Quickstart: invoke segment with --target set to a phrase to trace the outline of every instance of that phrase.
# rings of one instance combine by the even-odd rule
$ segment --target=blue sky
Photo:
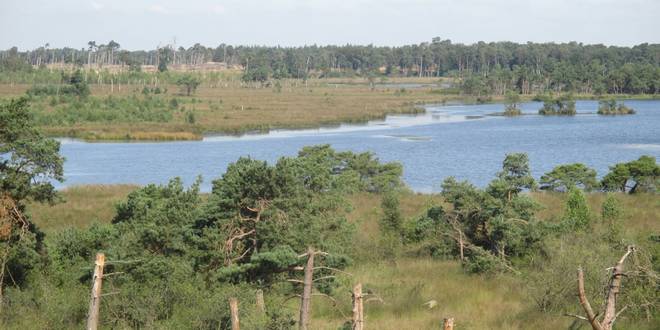
[[[207,46],[216,46],[221,43],[249,45],[359,44],[398,45],[427,41],[436,36],[456,42],[471,43],[481,40],[486,41],[544,42],[551,41],[562,42],[573,41],[628,46],[646,42],[660,44],[660,0],[398,0],[188,0],[184,1],[166,0],[0,0],[0,49],[17,46],[21,49],[34,48],[48,43],[53,47],[85,47],[89,40],[105,43],[112,39],[120,43],[123,49],[152,49],[161,44],[172,43],[175,38],[177,45],[188,47],[197,42]]]

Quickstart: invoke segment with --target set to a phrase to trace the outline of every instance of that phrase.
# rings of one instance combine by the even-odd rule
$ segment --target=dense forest
[[[265,46],[234,46],[222,44],[214,48],[197,44],[188,48],[169,45],[148,51],[124,51],[118,42],[112,41],[101,45],[92,40],[84,48],[50,48],[48,44],[35,50],[23,51],[14,48],[0,52],[0,70],[3,74],[56,64],[68,64],[98,69],[112,65],[138,71],[145,65],[155,66],[162,72],[172,65],[199,65],[209,62],[223,62],[225,67],[244,69],[244,79],[264,81],[269,79],[361,76],[366,77],[389,76],[444,77],[459,78],[464,91],[470,94],[491,94],[502,95],[511,90],[524,94],[544,92],[573,92],[593,94],[657,94],[660,90],[660,44],[642,44],[632,47],[589,45],[574,42],[561,44],[547,43],[480,42],[468,45],[453,42],[435,37],[432,42],[396,47],[346,45],[340,46],[271,47]]]

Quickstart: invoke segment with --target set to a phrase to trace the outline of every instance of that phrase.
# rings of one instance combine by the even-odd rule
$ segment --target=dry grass
[[[68,227],[77,227],[84,228],[95,222],[110,222],[115,214],[115,204],[124,198],[137,187],[132,185],[87,185],[85,186],[76,186],[68,188],[62,191],[62,196],[65,202],[50,206],[46,204],[34,203],[28,205],[28,211],[31,215],[33,220],[39,228],[47,233],[55,232]]]
[[[196,121],[194,125],[187,124],[182,116],[177,116],[173,121],[165,123],[114,123],[84,122],[69,126],[43,127],[50,134],[95,139],[123,139],[127,136],[136,139],[151,139],[170,138],[197,139],[201,133],[218,133],[239,134],[251,131],[266,131],[277,128],[308,128],[360,122],[384,118],[387,114],[402,113],[416,113],[422,111],[418,104],[445,102],[450,97],[435,94],[430,87],[410,89],[403,92],[398,88],[380,88],[373,90],[361,80],[355,80],[355,83],[335,85],[332,80],[318,80],[310,81],[306,84],[299,80],[284,80],[281,84],[281,91],[277,92],[273,87],[245,87],[236,81],[232,81],[211,86],[207,84],[201,86],[193,96],[187,97],[178,94],[178,87],[174,85],[164,86],[169,91],[164,97],[168,99],[175,97],[184,103],[185,111],[193,111]],[[110,93],[110,87],[94,85],[91,89],[92,97],[139,95],[141,89],[135,86],[123,87],[120,92],[115,85],[114,92]],[[0,97],[15,97],[24,93],[30,87],[26,85],[10,85],[0,85]],[[50,111],[50,105],[44,104],[44,111]],[[182,131],[189,135],[180,135]]]
[[[650,194],[641,194],[631,195],[618,193],[614,196],[620,201],[624,210],[624,217],[625,229],[631,233],[637,233],[660,232],[660,199],[658,195]],[[539,218],[547,220],[555,219],[561,215],[565,208],[566,194],[558,193],[533,193],[533,198],[542,204],[544,208],[539,213]],[[587,197],[591,212],[597,217],[600,215],[602,203],[606,197],[606,193],[589,193]]]
[[[382,263],[357,265],[349,270],[354,276],[346,279],[344,285],[338,289],[339,303],[336,308],[321,298],[315,299],[312,328],[317,329],[337,329],[346,318],[344,314],[350,316],[351,305],[349,290],[350,283],[359,281],[363,283],[364,291],[375,294],[370,298],[381,297],[383,302],[373,301],[365,304],[365,324],[367,328],[384,330],[407,329],[438,329],[444,317],[454,317],[458,329],[530,329],[542,324],[545,329],[565,328],[571,321],[560,317],[551,319],[539,313],[533,313],[532,318],[527,314],[531,303],[521,288],[521,280],[508,275],[489,276],[466,275],[457,262],[426,259],[403,259],[393,263]],[[433,309],[424,304],[433,300],[438,304]]]

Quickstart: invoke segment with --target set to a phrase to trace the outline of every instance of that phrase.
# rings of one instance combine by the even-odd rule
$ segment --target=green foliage
[[[524,153],[513,153],[511,154],[507,154],[503,162],[502,171],[497,174],[497,179],[490,183],[488,190],[491,195],[503,199],[511,200],[513,196],[526,189],[528,190],[532,190],[536,189],[536,183],[534,179],[531,175],[528,156]]]
[[[28,200],[53,203],[58,200],[58,196],[50,180],[63,181],[63,159],[59,154],[60,142],[46,138],[35,128],[33,119],[28,110],[28,102],[24,98],[0,104],[0,290],[10,283],[10,279],[12,284],[22,286],[31,270],[41,263],[41,258],[43,235],[30,220],[25,211],[25,204]],[[4,298],[0,294],[0,300]]]
[[[539,111],[539,115],[563,115],[572,116],[576,114],[575,102],[571,94],[567,94],[561,96],[557,98],[549,98],[545,100],[543,106]]]
[[[72,74],[70,75],[63,73],[61,80],[67,84],[61,85],[62,84],[54,85],[33,85],[27,92],[27,96],[52,96],[67,95],[76,96],[79,98],[86,98],[90,93],[89,87],[83,76],[82,70],[77,70]]]
[[[601,217],[607,228],[606,238],[612,243],[616,243],[621,242],[623,231],[623,225],[622,221],[623,215],[623,208],[621,203],[614,195],[610,193],[603,202],[601,209]]]
[[[657,94],[660,89],[660,67],[657,62],[658,44],[642,44],[631,47],[607,47],[577,43],[545,43],[479,42],[469,45],[443,40],[439,42],[406,45],[394,47],[366,45],[324,46],[311,45],[300,47],[234,46],[223,44],[213,48],[197,44],[187,49],[176,49],[177,64],[193,65],[207,61],[225,62],[228,66],[241,65],[246,68],[245,81],[266,81],[272,77],[276,79],[291,78],[306,79],[314,76],[323,78],[360,76],[367,77],[385,67],[386,76],[419,76],[421,59],[423,74],[438,77],[460,77],[462,92],[480,97],[490,93],[502,95],[511,90],[526,95],[550,92],[577,92],[599,94]],[[0,52],[0,82],[43,83],[53,74],[50,68],[31,69],[60,61],[98,65],[123,63],[129,66],[128,75],[140,76],[144,74],[136,71],[141,63],[157,66],[159,75],[165,73],[174,56],[174,49],[165,47],[153,50],[117,51],[118,43],[112,41],[107,45],[98,45],[91,41],[89,49],[55,48],[38,48],[33,50],[20,52],[15,48]]]
[[[548,239],[542,254],[532,260],[526,280],[529,292],[540,310],[554,314],[582,314],[583,310],[576,297],[576,271],[579,266],[584,270],[586,293],[594,310],[601,313],[605,295],[610,286],[611,269],[626,251],[620,243],[607,240],[608,224],[598,224],[590,231],[567,232],[558,237]],[[660,300],[657,290],[658,280],[657,274],[653,269],[653,250],[648,242],[638,241],[636,252],[627,259],[624,265],[626,276],[624,277],[622,289],[617,296],[616,305],[619,311],[625,306],[629,306],[622,314],[621,322],[626,319],[645,319],[652,326],[658,321],[648,317],[657,311],[657,305]]]
[[[116,213],[111,224],[93,225],[87,229],[70,229],[57,234],[50,242],[49,280],[57,289],[65,287],[87,287],[91,274],[90,264],[97,252],[104,252],[108,261],[106,272],[122,273],[103,284],[120,292],[116,297],[104,299],[104,307],[115,312],[103,318],[104,324],[135,328],[148,327],[189,327],[191,323],[198,327],[226,328],[229,321],[227,313],[204,307],[207,303],[216,306],[226,303],[227,296],[238,296],[244,306],[253,300],[253,291],[256,287],[276,291],[275,295],[297,293],[300,287],[288,285],[286,279],[301,276],[295,268],[304,264],[305,259],[298,256],[310,245],[329,254],[317,256],[317,269],[317,278],[334,274],[328,269],[343,269],[351,263],[351,242],[355,228],[344,218],[348,205],[343,197],[345,192],[358,192],[374,187],[397,187],[400,177],[384,179],[392,174],[370,154],[356,155],[349,152],[337,153],[328,146],[305,147],[297,157],[283,158],[273,165],[243,157],[230,165],[223,176],[213,181],[213,192],[203,200],[199,193],[200,179],[187,190],[179,179],[173,179],[166,185],[148,185],[134,191],[116,207]],[[266,316],[242,308],[242,323],[247,327],[276,329],[289,327],[292,323],[290,314],[272,306],[272,311]],[[332,277],[315,282],[316,290],[330,294],[337,283]],[[72,316],[72,325],[83,322],[85,314],[74,308],[62,312]],[[29,260],[26,255],[21,255],[23,260]]]
[[[121,324],[128,327],[150,327],[157,326],[190,327],[191,323],[203,327],[227,327],[229,320],[227,312],[218,313],[216,308],[210,309],[199,308],[209,302],[216,306],[226,303],[228,296],[237,296],[245,305],[253,300],[253,290],[243,282],[235,285],[226,282],[237,282],[241,279],[273,277],[285,270],[280,267],[300,265],[301,261],[297,253],[284,243],[271,246],[260,245],[261,250],[251,255],[250,260],[220,267],[211,256],[218,254],[221,259],[227,251],[219,247],[224,247],[227,233],[220,231],[225,226],[209,226],[207,218],[215,214],[215,197],[210,197],[208,203],[201,200],[198,188],[200,180],[186,190],[179,179],[174,179],[166,186],[149,185],[130,193],[126,200],[117,205],[117,213],[110,225],[95,225],[88,229],[72,229],[59,234],[51,244],[52,266],[63,283],[81,282],[86,288],[90,278],[89,265],[97,251],[105,251],[108,262],[105,272],[121,272],[122,275],[110,279],[110,285],[122,293],[116,298],[104,299],[104,308],[117,312],[102,319],[109,324]],[[245,325],[260,328],[289,322],[288,316],[276,313],[265,319],[247,309],[242,309],[242,319]],[[333,258],[327,263],[340,268],[345,267],[347,259]],[[226,211],[231,214],[239,210],[235,209]],[[321,288],[329,283],[318,283]],[[72,268],[83,271],[71,272]]]
[[[383,215],[379,222],[381,233],[381,238],[379,242],[379,248],[381,251],[383,258],[391,260],[395,259],[400,254],[403,235],[403,219],[401,214],[398,194],[394,191],[387,191],[382,195],[381,206],[383,211]]]
[[[571,188],[568,193],[568,198],[566,202],[566,208],[563,217],[563,224],[570,230],[582,230],[586,229],[591,225],[592,215],[587,202],[585,194],[582,190],[575,188]]]
[[[616,100],[612,99],[607,100],[603,100],[599,101],[599,107],[597,113],[600,115],[616,115],[635,114],[635,110],[626,106],[622,103],[617,104]]]
[[[261,65],[257,66],[253,65],[246,70],[241,79],[246,82],[259,82],[263,83],[270,79],[271,75],[270,69],[266,65]]]
[[[19,202],[28,198],[39,201],[55,202],[56,194],[50,180],[63,181],[63,159],[59,154],[60,143],[55,140],[46,138],[35,128],[33,117],[29,111],[27,98],[20,98],[0,105],[0,188],[3,193],[7,194],[13,199]]]
[[[454,206],[451,214],[445,217],[452,226],[454,231],[458,230],[465,235],[464,239],[467,247],[465,268],[472,272],[483,271],[496,271],[511,268],[510,264],[513,259],[524,257],[537,250],[542,238],[543,228],[535,218],[535,213],[540,207],[528,197],[520,194],[524,189],[533,189],[536,185],[530,173],[527,154],[509,154],[504,160],[503,169],[484,191],[466,182],[458,182],[453,178],[446,179],[442,185],[442,197]]]
[[[522,114],[522,113],[519,107],[520,105],[520,95],[516,92],[510,91],[506,93],[505,104],[505,108],[504,115],[507,116],[517,116]]]
[[[185,116],[186,122],[189,124],[195,124],[196,120],[196,119],[195,115],[193,111],[188,111]]]
[[[601,182],[602,187],[608,191],[615,191],[628,192],[632,194],[638,192],[656,192],[660,183],[660,166],[656,164],[656,159],[651,156],[645,155],[636,160],[625,163],[620,163],[610,167],[610,172],[604,176]]]
[[[404,242],[409,245],[415,245],[416,254],[441,258],[449,258],[454,256],[458,251],[454,240],[450,234],[454,231],[451,227],[446,216],[444,209],[440,206],[431,206],[424,215],[414,219],[406,224],[405,231]]]
[[[157,51],[158,63],[157,67],[159,72],[163,72],[167,71],[167,67],[173,57],[173,49],[169,47],[162,47],[164,48],[159,48]]]
[[[543,175],[540,180],[540,189],[544,190],[559,191],[567,191],[573,188],[578,188],[590,191],[599,186],[598,182],[596,178],[596,171],[580,163],[574,163],[557,166],[551,171]]]
[[[140,97],[133,95],[126,97],[116,97],[111,95],[102,98],[98,97],[92,97],[82,100],[65,96],[60,96],[55,99],[56,103],[53,110],[48,112],[40,112],[35,115],[37,124],[53,126],[59,125],[95,122],[108,123],[162,122],[169,122],[173,120],[173,109],[168,107],[165,101],[162,97],[146,96]]]
[[[347,263],[346,254],[347,242],[351,237],[352,228],[341,215],[341,210],[347,206],[341,195],[345,191],[364,191],[369,185],[364,182],[380,181],[378,172],[360,174],[360,163],[351,162],[361,156],[350,153],[337,153],[327,146],[304,147],[296,158],[282,158],[273,167],[262,161],[243,158],[230,165],[222,178],[214,181],[207,214],[200,224],[205,233],[214,234],[202,238],[210,244],[212,240],[230,240],[233,247],[222,255],[209,253],[203,257],[232,267],[219,270],[218,277],[271,283],[279,273],[288,271],[300,259],[292,258],[310,245],[331,253],[335,256],[324,261],[338,267]],[[225,238],[215,237],[219,234],[214,228],[224,228]],[[379,167],[378,162],[367,155],[370,162],[375,162],[374,166]]]
[[[23,58],[19,56],[17,47],[13,47],[7,51],[8,54],[0,59],[0,72],[24,72],[29,73],[33,71],[32,65]]]
[[[276,93],[281,93],[282,91],[282,85],[280,81],[281,80],[276,80],[273,86],[275,94]]]
[[[190,74],[185,74],[187,75],[183,75],[177,79],[176,83],[187,96],[189,96],[195,92],[197,88],[201,83],[201,79],[197,77]]]
[[[398,234],[402,234],[402,225],[403,221],[400,209],[399,203],[399,199],[396,192],[392,191],[388,191],[383,194],[381,205],[384,214],[380,222],[381,228],[384,232],[388,232]]]

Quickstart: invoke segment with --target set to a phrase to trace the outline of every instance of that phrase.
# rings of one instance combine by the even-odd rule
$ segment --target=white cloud
[[[91,1],[91,3],[90,4],[93,10],[98,11],[102,10],[105,6],[105,5],[96,1]]]
[[[221,5],[215,5],[211,7],[211,11],[216,14],[223,14],[227,11],[226,10],[225,6]]]
[[[155,4],[150,6],[146,9],[150,12],[160,14],[168,14],[169,12],[170,11],[163,6],[158,4]]]

